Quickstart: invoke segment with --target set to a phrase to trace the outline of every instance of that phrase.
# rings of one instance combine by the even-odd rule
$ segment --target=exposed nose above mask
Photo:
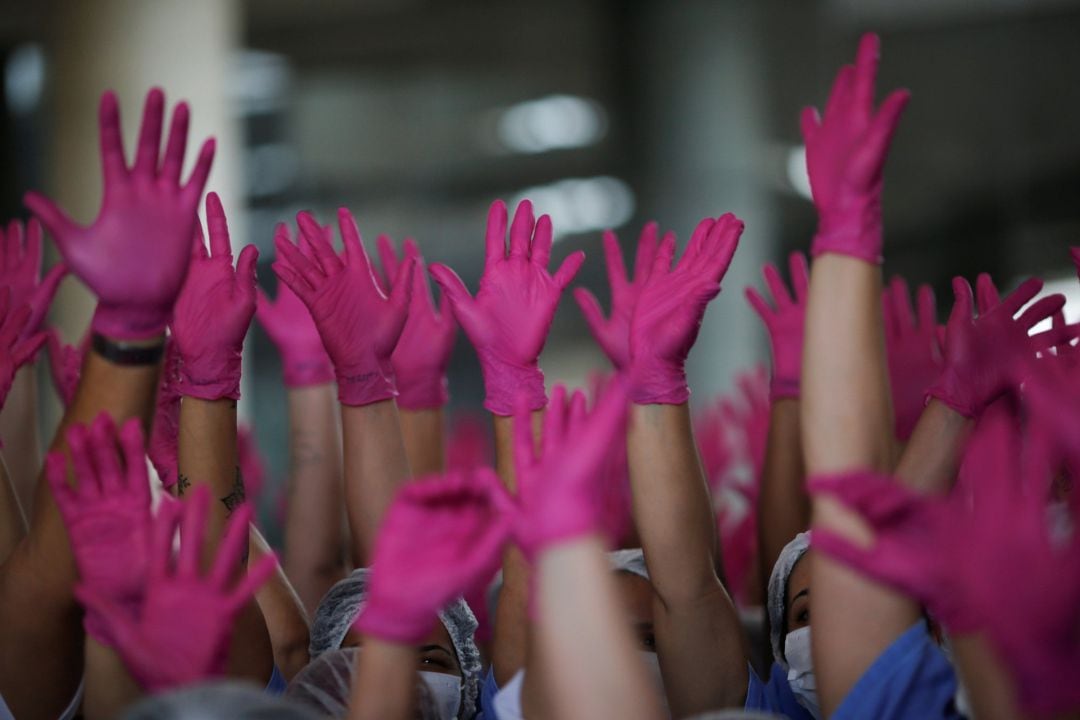
[[[811,636],[809,626],[788,633],[785,640],[785,655],[789,668],[787,677],[789,685],[799,704],[807,710],[815,718],[821,718],[816,689],[816,679],[814,674],[811,650]]]
[[[430,692],[438,712],[439,720],[455,720],[458,716],[461,705],[462,683],[460,677],[439,673],[422,671],[418,673]]]

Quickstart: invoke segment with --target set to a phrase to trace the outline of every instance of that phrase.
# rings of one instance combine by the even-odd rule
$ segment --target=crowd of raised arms
[[[547,386],[538,362],[557,307],[586,258],[579,250],[552,268],[553,218],[494,201],[486,221],[483,273],[473,293],[447,265],[425,265],[418,244],[379,238],[376,263],[346,207],[331,225],[305,211],[275,229],[275,298],[256,288],[256,247],[234,250],[220,197],[205,193],[205,230],[197,217],[216,148],[206,140],[185,181],[189,108],[176,104],[166,133],[163,91],[148,93],[133,162],[125,161],[116,95],[104,93],[98,116],[105,193],[96,220],[81,226],[44,195],[27,193],[28,224],[13,220],[0,237],[0,393],[5,429],[34,423],[36,394],[24,391],[37,359],[47,361],[65,412],[43,460],[30,442],[4,445],[0,497],[0,718],[310,718],[485,720],[716,718],[1080,718],[1080,497],[1072,489],[1080,461],[1080,328],[1064,323],[1062,295],[1039,297],[1042,281],[1030,278],[1002,297],[991,277],[955,278],[948,322],[939,326],[932,290],[881,279],[883,166],[910,94],[900,89],[875,102],[878,39],[866,34],[852,64],[840,68],[822,111],[806,107],[800,121],[818,226],[806,254],[791,255],[788,283],[771,263],[763,268],[766,292],[745,291],[771,337],[772,369],[743,373],[736,392],[690,410],[685,363],[738,246],[744,222],[730,213],[700,220],[680,254],[675,233],[646,224],[630,269],[612,232],[603,235],[611,311],[581,287],[573,295],[611,367],[585,390]],[[252,444],[236,427],[243,343],[254,316],[280,352],[288,405],[290,463],[281,560],[261,536],[244,491]],[[449,422],[446,370],[459,326],[479,360],[494,443],[474,421]],[[68,347],[43,323],[58,286],[67,273],[93,293],[97,306],[83,342]],[[62,261],[41,277],[43,233],[55,244]]]

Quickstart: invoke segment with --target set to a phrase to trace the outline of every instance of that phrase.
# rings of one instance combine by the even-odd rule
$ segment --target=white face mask
[[[788,633],[785,640],[785,657],[789,667],[787,678],[790,687],[798,702],[815,718],[820,719],[821,715],[816,692],[816,683],[811,652],[811,642],[810,627],[805,627]]]
[[[440,720],[455,720],[458,716],[461,705],[462,682],[460,677],[440,673],[421,671],[418,673],[430,692],[436,706]]]
[[[663,713],[664,717],[670,717],[670,712],[663,680],[659,664],[658,655],[654,652],[649,652],[641,651],[641,655],[645,663],[647,669],[647,673],[652,680],[656,689]]]

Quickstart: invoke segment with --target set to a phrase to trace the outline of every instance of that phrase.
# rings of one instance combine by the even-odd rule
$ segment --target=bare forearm
[[[655,593],[653,604],[657,646],[670,706],[677,717],[697,713],[713,708],[741,704],[746,688],[746,650],[737,614],[715,571],[718,545],[708,491],[693,440],[688,407],[684,405],[633,405],[628,440],[634,513]]]
[[[416,650],[410,646],[390,643],[369,636],[363,636],[363,651],[359,653],[349,704],[349,720],[410,720],[414,717],[416,700]]]
[[[967,691],[973,715],[981,720],[1000,720],[1019,719],[1029,717],[1020,712],[1012,680],[997,659],[992,648],[983,636],[976,635],[950,637],[959,677]]]
[[[597,536],[556,545],[539,558],[538,600],[540,613],[537,639],[556,718],[660,718],[660,709],[627,625],[620,618],[619,601],[602,541]]]
[[[7,448],[17,449],[17,452],[9,452],[5,457],[11,482],[23,510],[29,515],[33,506],[35,486],[41,464],[40,443],[38,431],[38,413],[36,369],[32,363],[23,367],[16,373],[14,381],[0,412],[0,436],[4,441]]]
[[[795,535],[807,529],[810,517],[810,500],[806,494],[799,421],[799,400],[791,398],[779,398],[772,401],[769,429],[758,508],[759,558],[761,579],[767,580],[783,548]]]
[[[936,399],[932,399],[922,414],[898,464],[895,473],[896,477],[908,487],[925,493],[944,493],[951,489],[958,469],[965,440],[971,428],[972,422]]]
[[[120,716],[127,707],[138,700],[144,695],[143,690],[133,678],[117,653],[111,648],[101,644],[91,637],[87,635],[85,652],[86,658],[85,693],[83,704],[84,713],[87,720],[105,720]]]
[[[27,533],[27,526],[26,519],[15,491],[11,484],[4,456],[0,453],[0,567],[5,562],[14,549]]]
[[[362,406],[341,406],[344,450],[345,491],[353,548],[353,557],[364,566],[369,562],[380,523],[398,488],[406,481],[410,474],[396,406],[392,399]]]
[[[178,492],[182,496],[198,485],[207,485],[214,500],[211,507],[203,559],[204,566],[209,567],[220,543],[229,517],[246,498],[237,463],[236,446],[236,402],[230,399],[209,401],[185,396],[181,403],[178,451]],[[248,678],[260,683],[266,682],[272,671],[273,653],[265,622],[256,602],[251,601],[238,617],[231,647],[229,663],[229,675]],[[246,566],[237,566],[237,573],[244,572]]]
[[[280,669],[286,680],[290,681],[309,662],[310,623],[300,599],[282,568],[278,567],[276,571],[256,595],[256,601],[265,621],[272,645],[275,665]],[[273,553],[268,544],[253,525],[251,529],[249,568],[254,567],[264,557]]]
[[[83,671],[83,645],[82,616],[72,594],[76,573],[67,535],[47,482],[38,482],[30,531],[0,570],[0,651],[0,693],[18,718],[56,717],[73,696]],[[119,366],[89,351],[83,365],[80,383],[52,442],[51,450],[66,451],[66,431],[71,425],[88,423],[104,411],[118,422],[138,416],[148,430],[156,393],[159,365]],[[47,653],[29,651],[41,647],[50,648]]]
[[[845,256],[826,254],[815,259],[812,268],[804,345],[801,406],[803,443],[808,474],[859,469],[890,471],[893,456],[891,406],[885,358],[881,314],[881,273],[878,266]]]
[[[444,427],[444,414],[442,408],[414,410],[401,409],[399,413],[403,437],[410,468],[414,476],[418,477],[443,471],[445,466]]]
[[[345,575],[345,545],[342,508],[344,497],[341,467],[341,447],[336,393],[333,384],[288,390],[290,465],[284,563],[286,573],[295,586],[309,613],[313,613],[328,589]]]

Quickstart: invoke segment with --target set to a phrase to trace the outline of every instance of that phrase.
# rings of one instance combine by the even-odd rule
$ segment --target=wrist
[[[95,354],[114,364],[128,366],[154,365],[161,361],[165,350],[165,337],[163,332],[151,337],[137,340],[125,339],[107,335],[94,331],[91,338],[91,346]]]
[[[238,400],[240,396],[240,385],[242,370],[242,353],[238,350],[229,350],[221,355],[202,355],[196,360],[189,361],[188,357],[180,356],[177,390],[183,396],[209,400],[231,399]]]
[[[873,264],[879,265],[883,262],[882,251],[883,244],[881,214],[879,202],[875,200],[864,204],[856,208],[850,208],[837,212],[820,212],[818,229],[812,241],[811,250],[812,258],[824,253],[842,254]]]
[[[321,356],[313,354],[312,355],[291,357],[282,354],[282,368],[284,385],[289,388],[300,388],[333,383],[335,379],[334,367],[328,356],[324,352]]]
[[[950,368],[946,368],[938,379],[929,389],[926,393],[927,403],[933,398],[968,419],[975,419],[981,414],[985,405],[964,391],[963,381],[958,373]]]
[[[523,399],[527,410],[534,411],[546,408],[547,400],[543,373],[535,362],[527,365],[517,365],[503,361],[490,353],[478,352],[485,388],[485,396],[484,407],[495,415],[510,416],[515,413]]]
[[[796,399],[800,397],[801,390],[800,381],[797,376],[795,377],[783,376],[774,374],[770,386],[770,395],[773,400],[782,399]]]
[[[99,301],[91,322],[92,332],[121,341],[151,340],[163,334],[168,323],[172,307],[166,308],[118,306],[111,306]]]

